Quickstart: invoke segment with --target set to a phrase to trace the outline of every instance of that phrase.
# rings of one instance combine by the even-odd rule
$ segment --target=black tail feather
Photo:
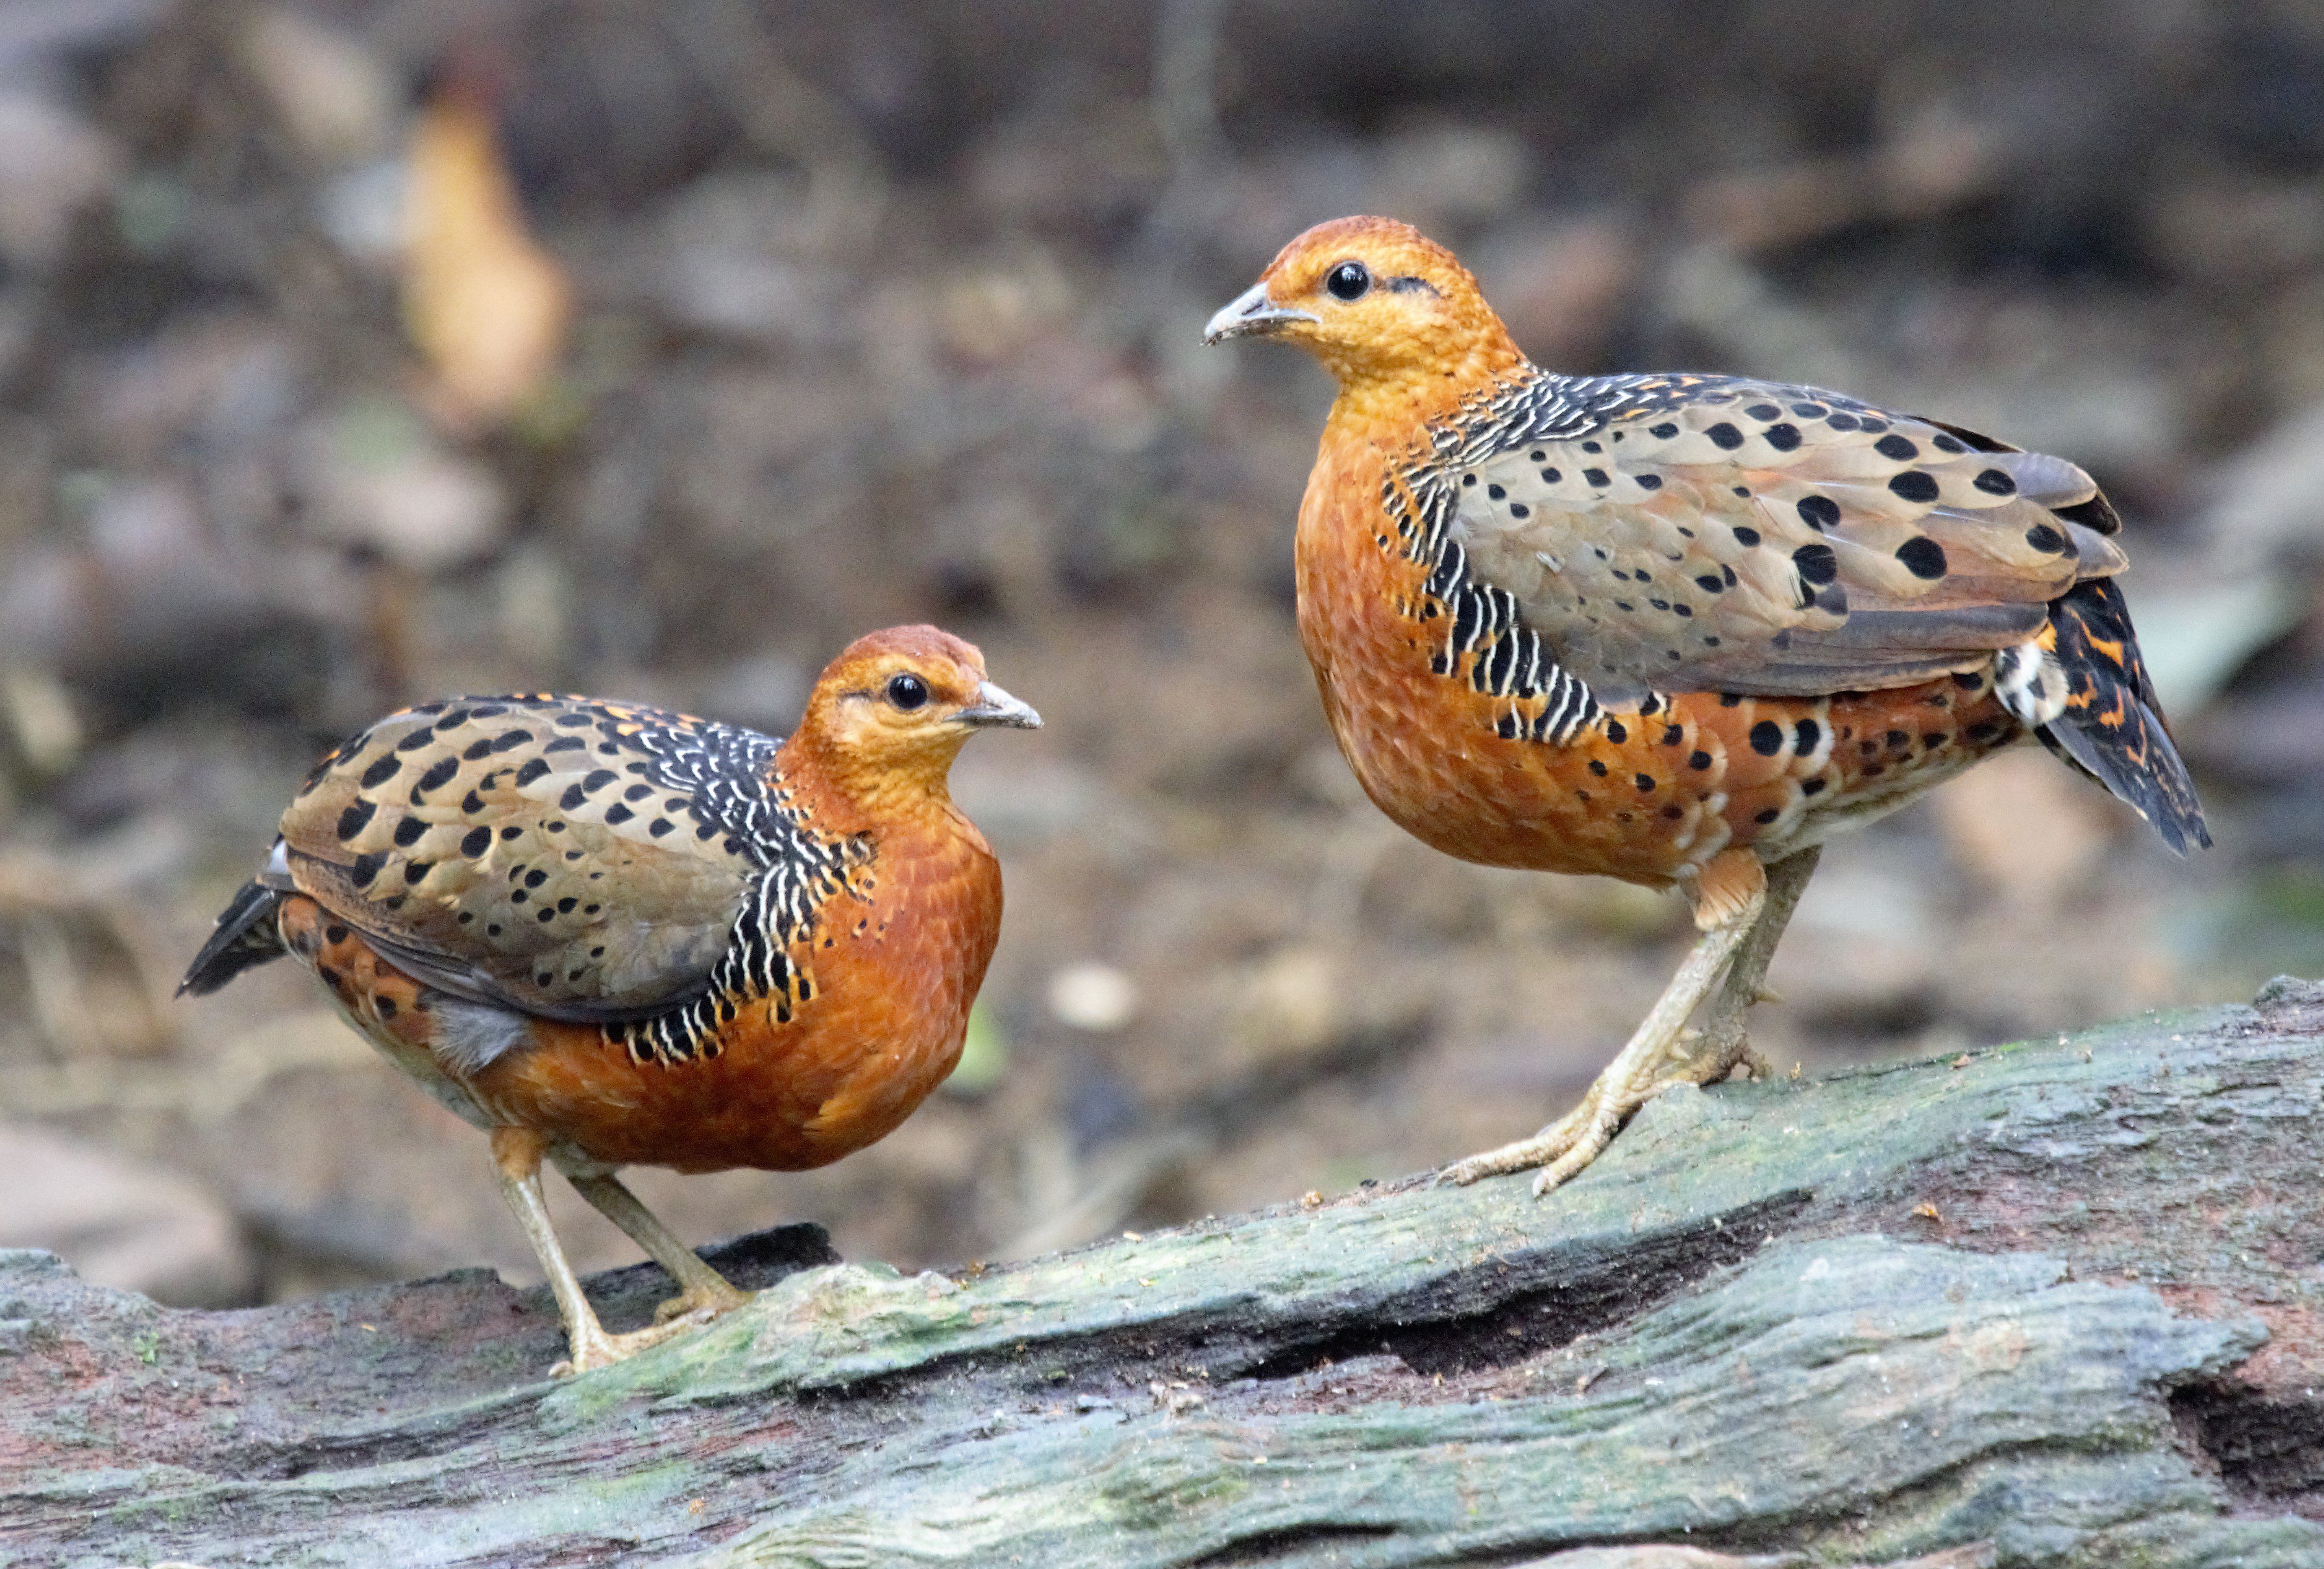
[[[283,896],[281,891],[254,880],[244,886],[218,918],[212,935],[194,958],[178,989],[178,995],[206,995],[217,991],[244,971],[281,956],[285,953],[275,918]]]
[[[2041,739],[2144,816],[2174,851],[2184,855],[2191,844],[2209,847],[2212,841],[2191,780],[2168,734],[2120,592],[2109,577],[2080,581],[2052,606],[2052,623],[2045,635],[2068,678],[2067,710],[2040,731]]]

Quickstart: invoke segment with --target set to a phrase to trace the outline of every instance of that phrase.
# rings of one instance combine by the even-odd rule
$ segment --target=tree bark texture
[[[549,1564],[1508,1565],[1648,1569],[1744,1564],[2324,1565],[2323,987],[2280,981],[2249,1007],[2143,1017],[2084,1035],[1849,1074],[1665,1094],[1574,1184],[1538,1201],[1523,1177],[1459,1189],[1411,1181],[949,1277],[838,1263],[812,1226],[760,1234],[712,1256],[761,1294],[747,1309],[609,1371],[550,1382],[562,1337],[544,1293],[513,1291],[483,1270],[244,1312],[180,1312],[83,1284],[49,1254],[0,1254],[0,1560],[28,1564]],[[612,1325],[641,1323],[668,1284],[648,1266],[591,1283]]]

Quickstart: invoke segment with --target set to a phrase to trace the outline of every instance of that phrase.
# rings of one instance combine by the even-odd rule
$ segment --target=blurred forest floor
[[[169,990],[316,753],[392,706],[433,694],[550,687],[661,702],[781,732],[822,660],[872,626],[930,618],[973,640],[1049,728],[970,748],[956,793],[1005,858],[1010,916],[964,1074],[891,1139],[801,1177],[640,1175],[645,1196],[695,1239],[812,1217],[850,1254],[910,1266],[999,1257],[1406,1173],[1531,1130],[1581,1090],[1655,992],[1688,937],[1674,896],[1454,864],[1398,835],[1357,794],[1326,734],[1291,623],[1291,523],[1329,391],[1300,355],[1197,345],[1202,322],[1305,224],[1355,210],[1406,217],[1462,252],[1535,358],[1565,370],[1718,369],[1823,384],[2066,455],[2096,471],[2126,513],[2133,609],[2221,844],[2181,864],[2133,817],[2036,752],[2010,754],[1830,853],[1777,962],[1757,1038],[1784,1068],[1954,1048],[2172,1003],[2244,997],[2267,974],[2324,964],[2324,12],[2293,0],[1735,4],[829,4],[823,0],[14,0],[0,10],[0,1158],[12,1241],[55,1244],[95,1276],[187,1301],[240,1302],[484,1260],[529,1278],[478,1138],[381,1064],[287,965],[190,1004]],[[629,1260],[630,1246],[558,1186],[552,1203],[584,1269]]]

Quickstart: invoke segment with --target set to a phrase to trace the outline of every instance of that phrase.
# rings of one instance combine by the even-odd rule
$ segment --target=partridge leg
[[[606,1366],[670,1336],[687,1325],[674,1323],[619,1335],[608,1334],[591,1307],[556,1238],[548,1215],[538,1175],[547,1137],[530,1129],[502,1127],[492,1130],[492,1144],[503,1196],[535,1251],[549,1284],[567,1331],[569,1361],[552,1370],[552,1376]]]
[[[1756,1076],[1766,1077],[1766,1066],[1749,1047],[1746,1025],[1749,1010],[1758,1001],[1774,1000],[1764,985],[1766,971],[1821,856],[1821,845],[1809,847],[1767,868],[1766,906],[1748,937],[1737,952],[1726,977],[1712,998],[1699,1054],[1706,1057],[1706,1071],[1696,1082],[1707,1084],[1720,1080],[1738,1064],[1749,1065]]]
[[[1534,1187],[1537,1195],[1559,1186],[1590,1164],[1636,1108],[1681,1078],[1702,1084],[1713,1076],[1687,1050],[1686,1020],[1716,987],[1766,909],[1768,881],[1760,863],[1747,850],[1729,850],[1707,867],[1696,894],[1696,920],[1702,934],[1686,960],[1616,1059],[1600,1074],[1576,1108],[1531,1138],[1474,1156],[1444,1169],[1438,1180],[1463,1184],[1517,1170],[1541,1168]]]
[[[742,1306],[751,1298],[706,1264],[611,1173],[576,1176],[567,1171],[567,1179],[585,1199],[624,1232],[671,1276],[680,1294],[659,1304],[655,1315],[658,1324],[701,1312],[713,1316]]]

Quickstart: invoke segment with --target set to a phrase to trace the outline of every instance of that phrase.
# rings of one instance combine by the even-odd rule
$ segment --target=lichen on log
[[[1650,1105],[1596,1167],[1544,1201],[1520,1178],[1456,1189],[1409,1182],[948,1277],[838,1263],[812,1226],[745,1238],[717,1259],[762,1294],[745,1310],[611,1370],[550,1383],[558,1331],[549,1303],[478,1271],[241,1313],[178,1312],[82,1283],[47,1254],[0,1255],[0,1555],[39,1564],[470,1564],[1356,1565],[1561,1564],[2310,1564],[2324,1563],[2324,1183],[2315,1156],[2324,1098],[2324,989],[2280,982],[2251,1006],[2134,1020],[2082,1036],[1837,1076],[1671,1093]],[[641,1322],[667,1283],[647,1266],[591,1282],[610,1323]]]

